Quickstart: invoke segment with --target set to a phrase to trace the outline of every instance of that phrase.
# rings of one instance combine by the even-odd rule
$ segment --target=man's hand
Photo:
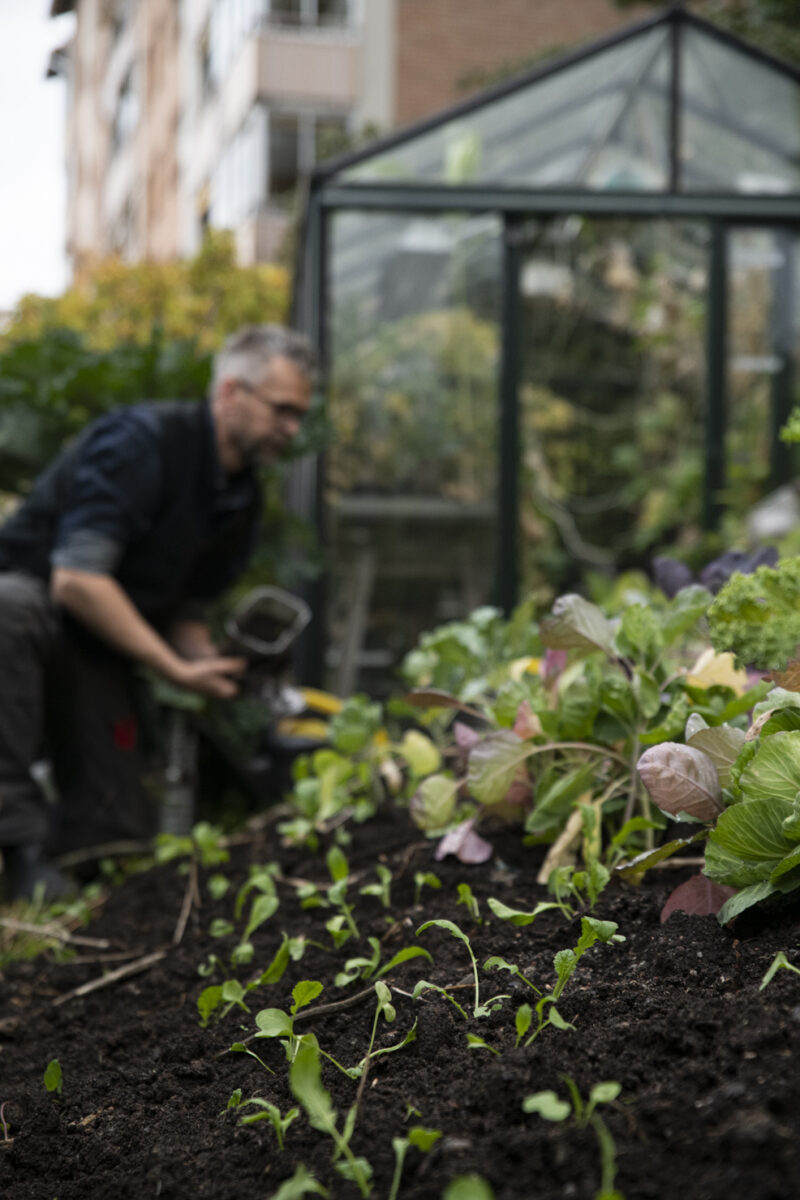
[[[126,655],[154,669],[175,685],[203,694],[221,698],[231,698],[239,692],[235,677],[242,674],[247,660],[237,657],[220,656],[212,646],[214,656],[190,661],[180,656],[140,614],[114,577],[66,568],[54,568],[51,580],[51,594],[54,602],[62,607],[99,637]]]
[[[176,622],[169,631],[168,640],[170,644],[183,659],[192,660],[220,657],[220,651],[213,641],[207,622],[197,619],[183,619]]]
[[[234,677],[243,674],[247,664],[244,658],[217,656],[192,660],[181,660],[179,669],[171,674],[170,679],[177,686],[202,694],[222,699],[229,699],[238,694],[239,688]]]

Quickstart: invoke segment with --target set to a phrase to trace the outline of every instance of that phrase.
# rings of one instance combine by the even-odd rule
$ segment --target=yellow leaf
[[[734,665],[734,655],[728,652],[717,654],[710,647],[700,655],[687,675],[687,683],[692,686],[706,688],[716,685],[726,686],[734,690],[737,695],[742,695],[748,689],[746,670],[737,670]]]
[[[540,669],[541,659],[529,656],[525,656],[512,661],[509,666],[509,676],[512,681],[517,682],[527,673],[536,674]]]

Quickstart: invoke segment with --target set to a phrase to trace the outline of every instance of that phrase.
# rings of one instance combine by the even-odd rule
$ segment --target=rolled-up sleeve
[[[112,573],[127,548],[148,531],[158,510],[162,483],[162,470],[153,425],[139,412],[123,410],[100,420],[86,438],[76,469],[68,504],[60,516],[51,561],[54,566],[75,568],[100,573]]]

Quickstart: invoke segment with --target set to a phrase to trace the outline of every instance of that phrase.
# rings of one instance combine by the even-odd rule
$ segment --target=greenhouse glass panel
[[[490,600],[496,562],[500,224],[496,218],[383,216],[341,214],[332,219],[328,348],[328,411],[332,428],[325,473],[329,575],[327,682],[340,695],[368,684],[379,689],[422,632],[440,622],[466,616],[471,609]]]
[[[498,185],[581,186],[651,190],[663,187],[668,177],[665,128],[656,136],[650,127],[655,118],[665,122],[669,45],[668,31],[660,26],[598,51],[594,55],[533,80],[496,99],[490,100],[342,171],[336,178],[339,182],[414,181],[451,185],[487,182]],[[616,148],[607,161],[599,152],[609,142]],[[640,122],[630,120],[631,107],[639,113]],[[648,102],[640,109],[639,98],[646,94]]]
[[[683,34],[682,118],[683,134],[681,154],[684,186],[687,190],[731,190],[756,193],[786,192],[800,190],[800,85],[787,75],[698,30],[688,29]]]
[[[627,566],[644,564],[664,547],[675,528],[700,531],[704,471],[705,355],[709,233],[704,223],[588,219],[573,216],[528,224],[521,278],[523,357],[519,388],[522,456],[519,547],[523,592],[532,592],[543,603],[583,582],[593,573],[609,575]]]
[[[741,228],[730,231],[728,246],[728,413],[726,439],[726,494],[721,498],[733,512],[745,512],[762,499],[770,484],[785,482],[795,455],[774,438],[798,397],[797,391],[800,330],[795,292],[798,269],[798,245],[796,237],[786,230]]]

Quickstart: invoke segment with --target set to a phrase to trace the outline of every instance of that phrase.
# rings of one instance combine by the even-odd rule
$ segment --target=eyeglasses
[[[288,403],[277,403],[266,396],[257,388],[246,380],[238,379],[236,384],[245,391],[251,394],[261,403],[271,408],[279,420],[285,421],[292,420],[302,423],[308,414],[307,410]]]

